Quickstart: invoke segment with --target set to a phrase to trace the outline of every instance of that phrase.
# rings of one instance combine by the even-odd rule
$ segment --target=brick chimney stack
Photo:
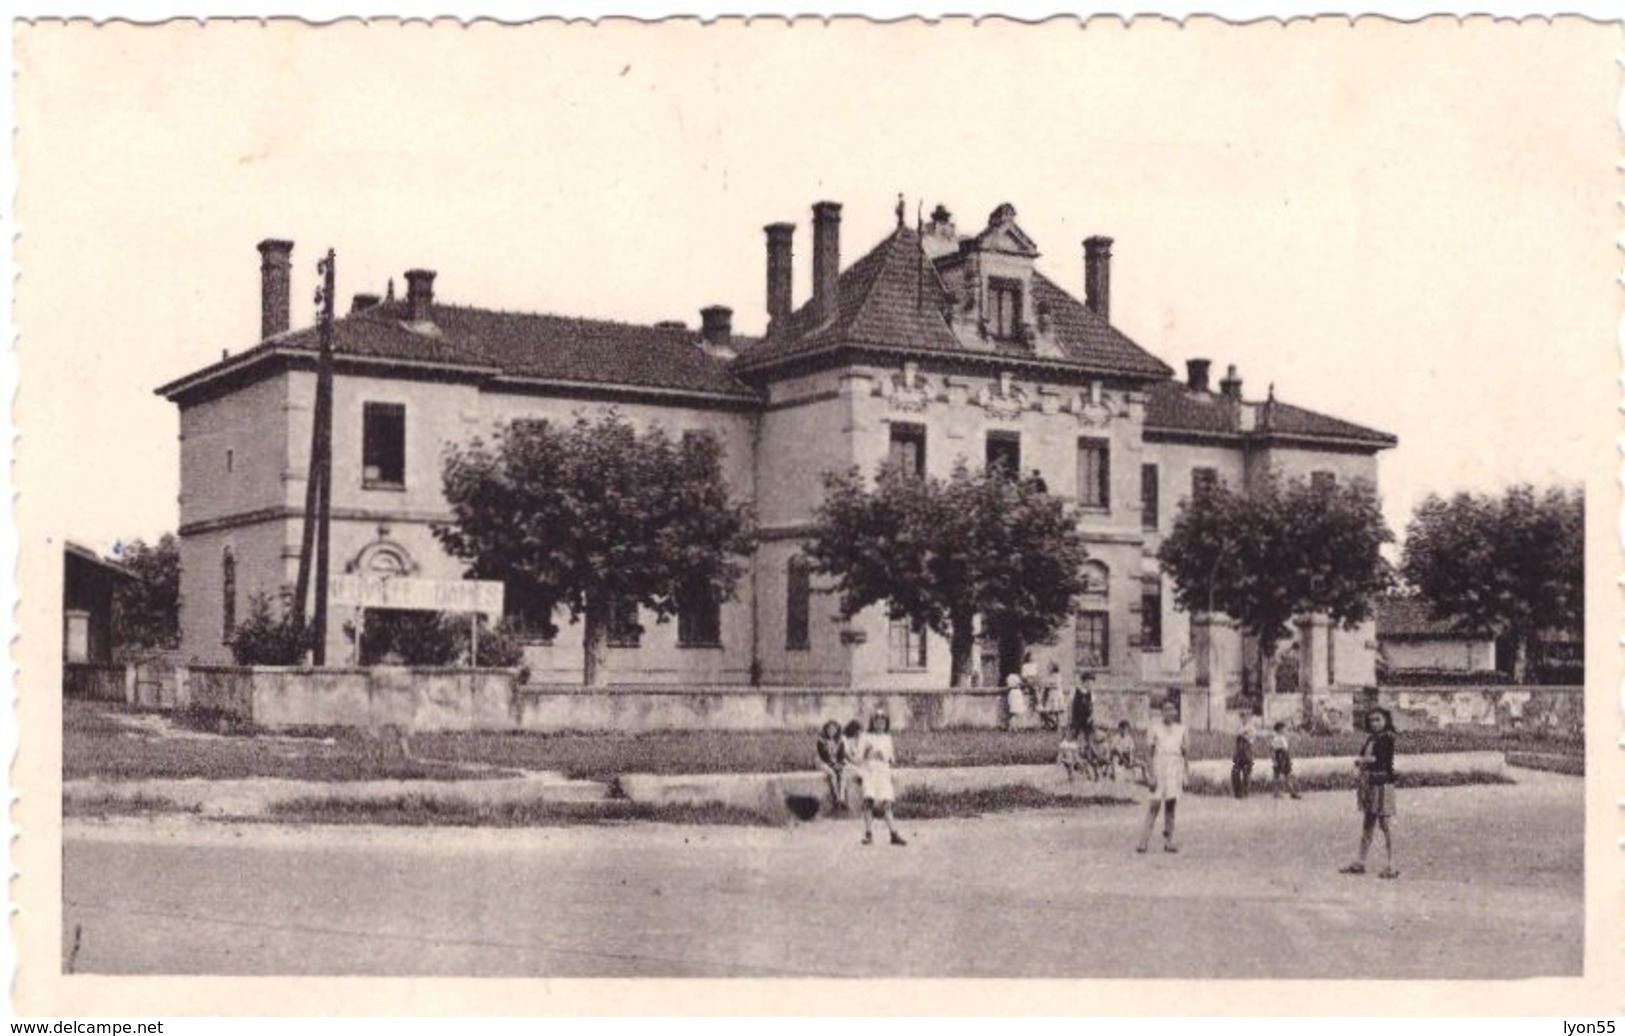
[[[767,308],[770,326],[787,318],[793,309],[793,257],[792,242],[795,226],[790,223],[774,223],[764,227],[767,243],[767,261],[766,276]]]
[[[1239,401],[1241,397],[1242,383],[1236,364],[1229,364],[1225,377],[1220,382],[1220,391],[1225,397]]]
[[[824,200],[813,205],[814,239],[813,270],[813,304],[820,323],[833,319],[838,311],[839,239],[841,204]]]
[[[414,323],[426,323],[431,321],[430,310],[434,300],[433,286],[436,275],[435,271],[420,269],[406,270],[405,277],[408,283],[407,297],[410,321]]]
[[[1109,321],[1110,297],[1110,274],[1112,237],[1093,236],[1084,240],[1085,256],[1085,306],[1104,320]]]
[[[295,243],[286,240],[266,239],[258,243],[257,248],[261,255],[261,340],[287,331],[290,326],[290,284],[291,252]]]
[[[1209,391],[1209,382],[1210,360],[1198,358],[1187,360],[1187,384],[1192,391],[1203,392]]]
[[[701,309],[701,336],[707,344],[722,347],[731,347],[731,328],[732,308],[720,305],[713,305]]]
[[[380,304],[382,300],[378,294],[370,293],[354,293],[350,313],[357,313],[374,307]]]

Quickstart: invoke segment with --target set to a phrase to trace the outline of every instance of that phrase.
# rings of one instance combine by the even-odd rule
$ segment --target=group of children
[[[1280,798],[1283,790],[1288,791],[1292,799],[1302,798],[1293,772],[1292,759],[1284,721],[1274,723],[1271,741],[1272,771],[1272,789],[1274,798]],[[1250,716],[1237,734],[1232,758],[1231,785],[1233,797],[1244,799],[1250,795],[1252,773],[1254,766],[1254,739],[1256,735]]]
[[[878,710],[871,718],[867,730],[854,718],[843,727],[834,720],[827,720],[821,729],[816,748],[818,767],[825,775],[835,807],[840,810],[849,810],[848,796],[853,784],[858,786],[862,802],[863,844],[873,843],[872,822],[881,818],[889,829],[891,845],[902,846],[907,844],[897,829],[894,816],[895,788],[891,770],[896,763],[896,749],[890,730],[889,715]]]
[[[1086,768],[1096,780],[1104,770],[1112,781],[1122,773],[1137,774],[1150,790],[1147,813],[1137,852],[1146,853],[1159,813],[1163,818],[1164,851],[1176,854],[1175,815],[1188,770],[1188,744],[1177,701],[1170,697],[1160,705],[1160,720],[1148,728],[1149,756],[1143,763],[1129,721],[1120,721],[1103,762],[1096,749],[1092,698],[1086,681],[1079,681],[1057,759],[1070,779]],[[907,845],[895,826],[895,787],[892,774],[896,753],[888,714],[877,710],[866,729],[855,719],[843,728],[832,719],[822,726],[816,748],[819,768],[825,774],[836,809],[848,809],[848,797],[853,781],[861,788],[864,845],[873,844],[872,821],[884,819],[893,845]],[[1358,859],[1343,869],[1343,874],[1364,875],[1369,852],[1377,829],[1383,833],[1386,859],[1381,878],[1398,878],[1393,862],[1391,819],[1395,814],[1395,734],[1388,710],[1373,707],[1366,716],[1367,738],[1355,763],[1359,775],[1357,805],[1364,819]],[[1271,740],[1274,794],[1278,799],[1284,789],[1294,800],[1301,797],[1284,722],[1275,723]],[[1232,792],[1240,799],[1248,796],[1254,759],[1253,733],[1250,720],[1237,735],[1232,762]]]

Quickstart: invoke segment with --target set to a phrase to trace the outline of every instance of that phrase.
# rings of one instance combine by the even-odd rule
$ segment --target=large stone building
[[[457,579],[464,566],[441,551],[430,527],[449,515],[439,484],[442,450],[519,417],[562,419],[612,406],[632,422],[718,437],[732,491],[756,503],[762,542],[735,599],[613,640],[606,657],[610,683],[709,682],[890,688],[947,686],[947,643],[873,610],[844,623],[796,559],[827,470],[875,467],[889,455],[939,477],[960,459],[1040,473],[1050,490],[1076,506],[1090,553],[1090,589],[1065,635],[1033,650],[1072,671],[1094,670],[1105,684],[1242,682],[1243,645],[1231,625],[1178,612],[1153,556],[1181,501],[1206,479],[1241,485],[1272,469],[1294,477],[1376,480],[1376,454],[1396,443],[1392,436],[1275,400],[1248,398],[1234,368],[1214,384],[1207,360],[1189,360],[1184,378],[1110,324],[1111,240],[1084,241],[1083,301],[1038,268],[1039,249],[1003,204],[977,233],[962,236],[941,206],[921,229],[903,225],[842,270],[839,204],[813,206],[812,297],[794,305],[791,223],[766,227],[767,333],[760,339],[733,333],[729,308],[704,308],[697,331],[674,322],[650,326],[453,306],[437,299],[434,272],[408,270],[405,298],[361,296],[335,326],[332,555],[336,569]],[[291,242],[262,241],[262,342],[157,390],[180,407],[183,654],[200,661],[227,660],[226,638],[252,591],[273,593],[295,582],[311,435],[317,332],[288,326]],[[1330,631],[1323,619],[1304,617],[1298,648],[1308,686],[1373,682],[1372,630]],[[580,627],[531,614],[512,594],[510,608],[536,631],[528,656],[536,681],[576,682],[581,672]],[[984,647],[984,680],[1010,667],[1016,646]],[[330,628],[329,660],[353,657],[341,609]]]

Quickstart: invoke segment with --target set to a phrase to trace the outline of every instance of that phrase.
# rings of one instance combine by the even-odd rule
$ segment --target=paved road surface
[[[1188,799],[1181,810],[1183,853],[1134,855],[1139,807],[1104,807],[907,824],[910,847],[859,846],[856,821],[774,829],[663,826],[505,830],[292,827],[214,824],[192,820],[69,822],[64,849],[64,954],[81,927],[75,970],[92,973],[647,976],[758,976],[1440,977],[1477,978],[1578,974],[1582,959],[1583,794],[1580,780],[1531,774],[1522,785],[1409,791],[1401,795],[1399,882],[1339,876],[1358,832],[1350,794],[1317,794],[1300,801]]]

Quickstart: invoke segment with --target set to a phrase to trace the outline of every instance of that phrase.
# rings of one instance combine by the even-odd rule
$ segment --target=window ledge
[[[678,645],[679,649],[686,650],[723,650],[723,645],[720,641],[712,642],[680,642]]]
[[[405,492],[406,488],[403,482],[392,482],[372,480],[364,480],[362,484],[363,490],[393,492]]]
[[[809,652],[811,648],[809,643],[800,643],[798,644],[786,644],[785,651],[802,652]]]

